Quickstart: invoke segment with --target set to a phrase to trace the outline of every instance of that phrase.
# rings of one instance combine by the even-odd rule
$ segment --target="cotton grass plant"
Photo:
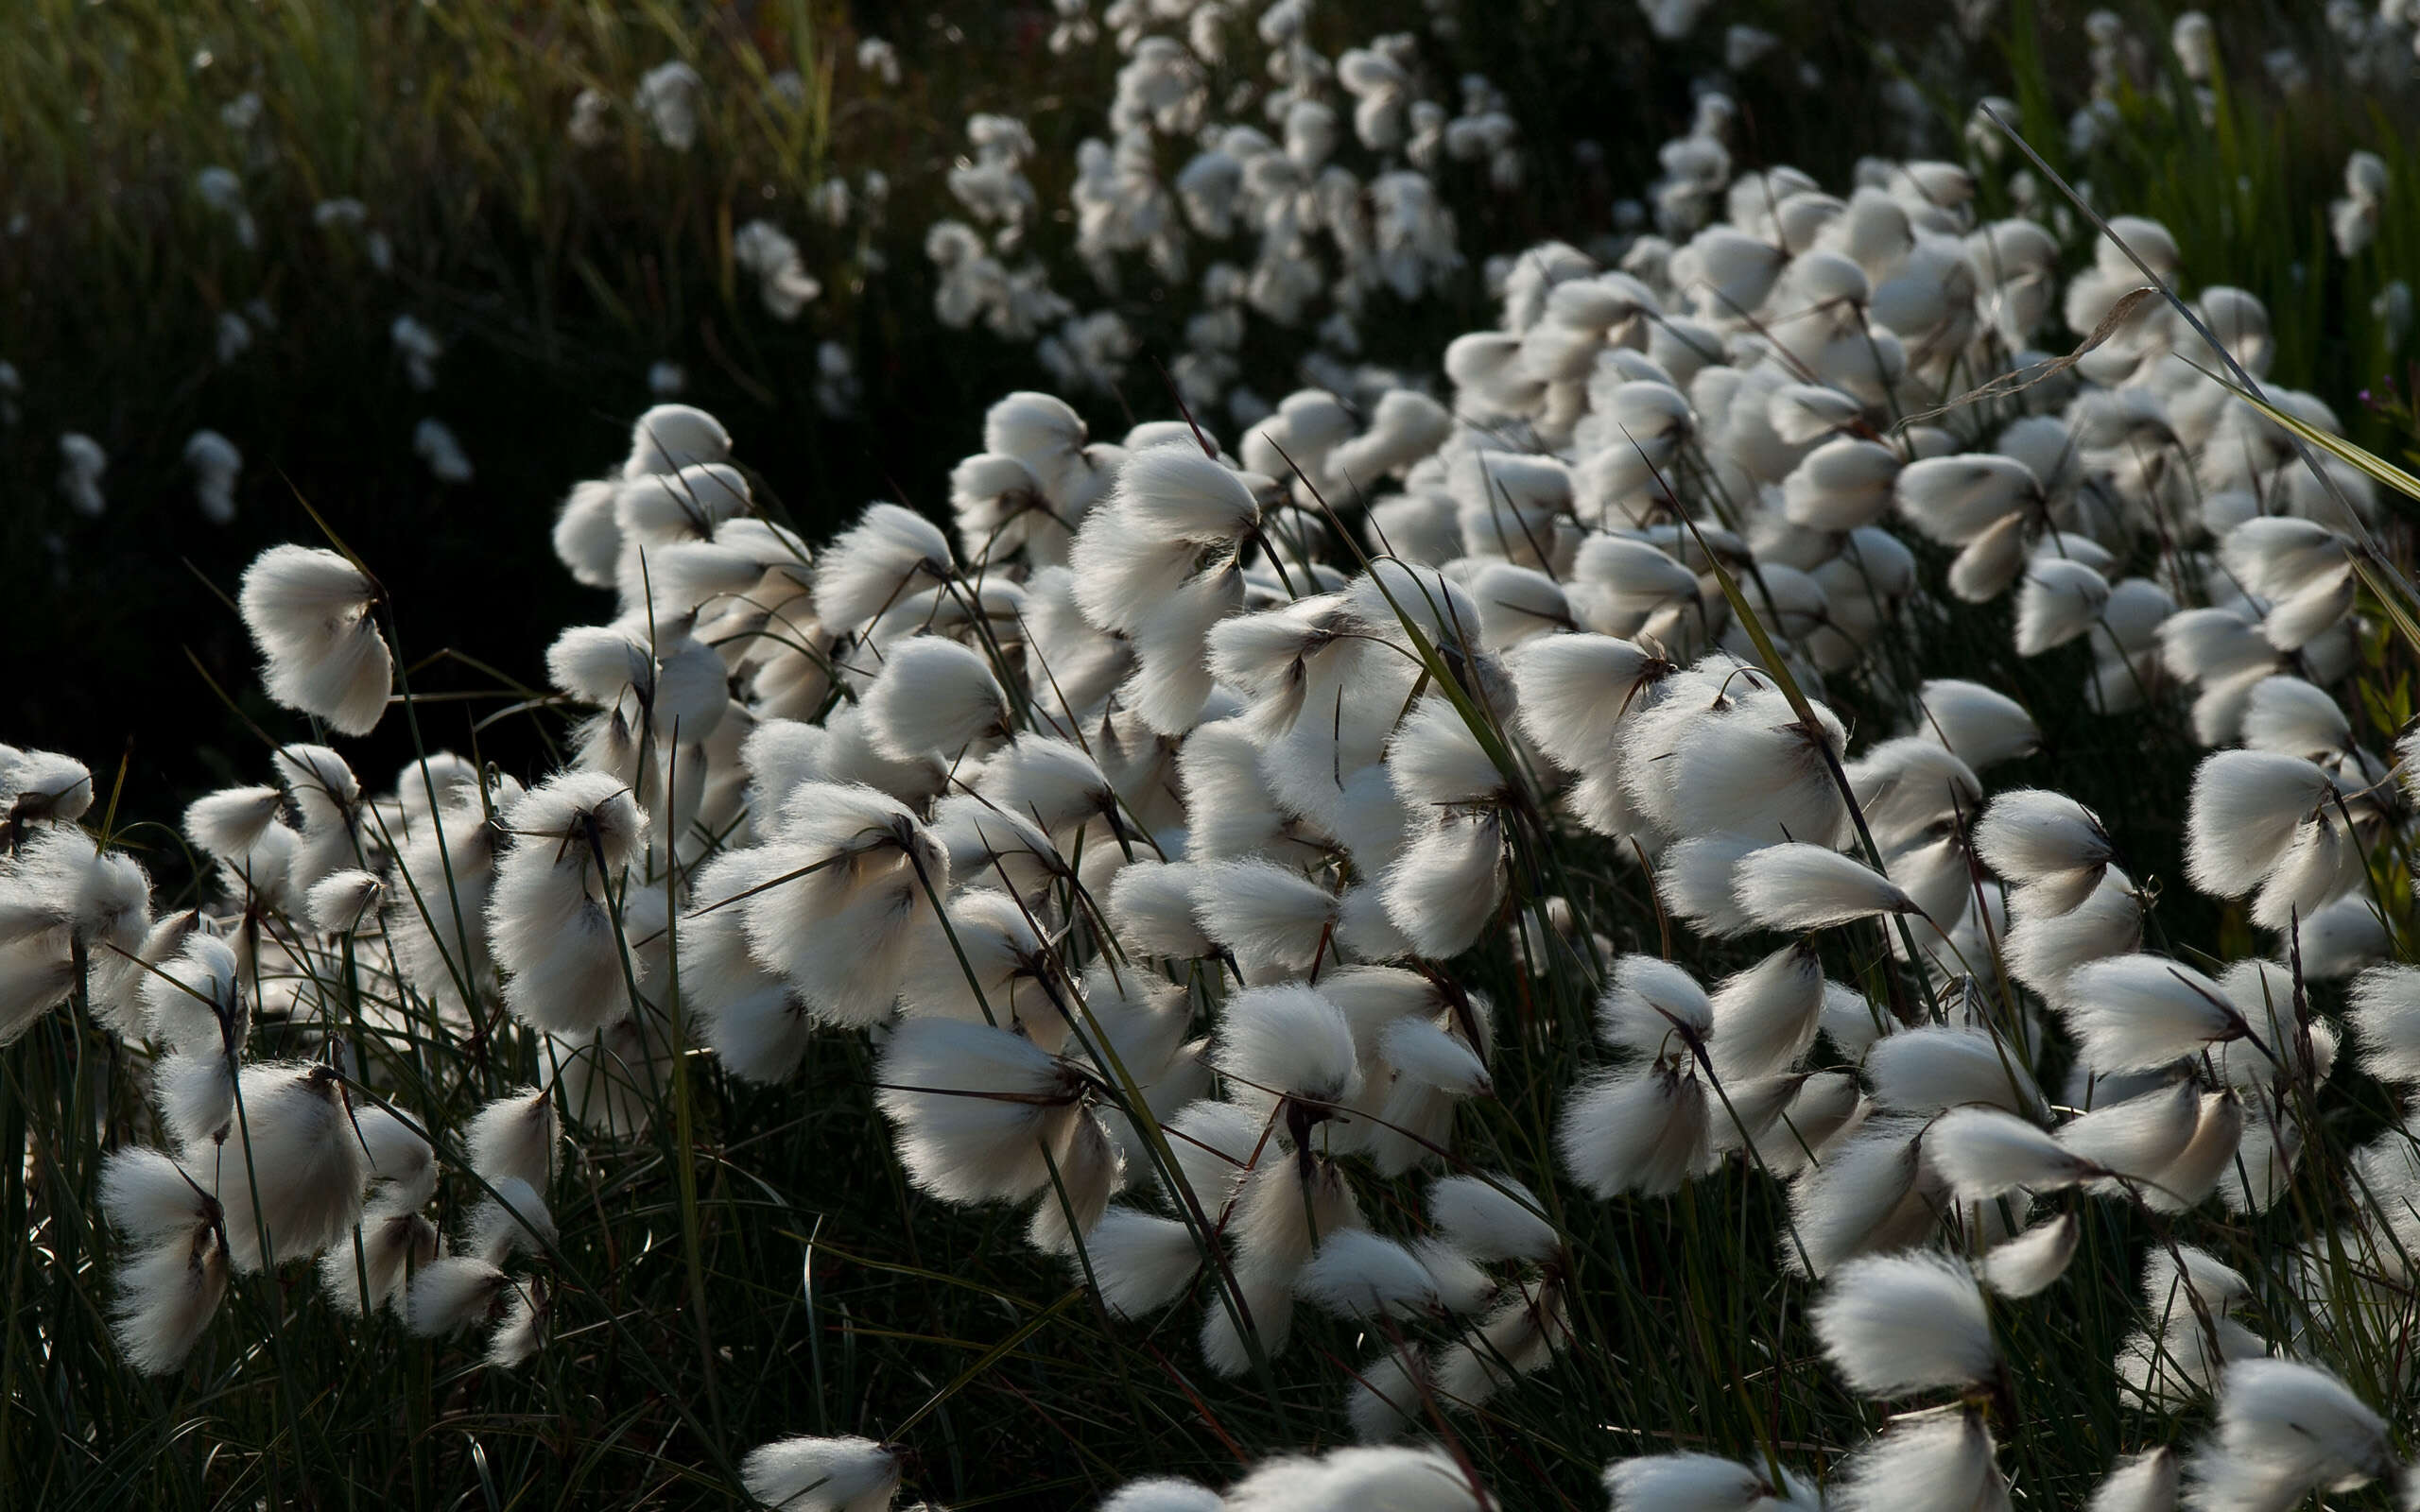
[[[1020,390],[959,421],[966,456],[924,513],[878,503],[827,539],[795,527],[722,422],[684,404],[648,409],[617,466],[566,489],[551,546],[595,610],[527,661],[429,655],[394,563],[356,557],[340,509],[258,558],[227,595],[271,704],[252,765],[163,825],[120,814],[119,776],[58,753],[0,748],[0,1014],[7,1101],[8,1474],[34,1504],[664,1500],[877,1509],[904,1499],[1119,1507],[2004,1506],[2283,1508],[2312,1495],[2404,1497],[2414,1054],[2403,628],[2416,621],[2395,502],[2420,487],[2355,447],[2281,358],[2272,312],[2149,218],[2115,216],[2070,277],[2053,227],[1992,212],[1990,178],[1944,160],[1871,160],[1836,194],[1787,166],[1732,174],[1723,109],[1703,106],[1617,257],[1548,242],[1502,266],[1493,323],[1439,349],[1426,381],[1216,411],[1180,377],[1114,442],[1059,396]],[[696,72],[654,71],[631,109],[674,151],[708,94]],[[1182,60],[1136,36],[1120,111],[1185,110]],[[1020,205],[1015,124],[990,120],[965,197]],[[770,314],[809,275],[762,233],[750,259]],[[363,739],[401,730],[414,759],[387,784],[355,772]],[[1395,87],[1378,53],[1351,68],[1379,139]]]
[[[1507,279],[1502,324],[1445,352],[1448,398],[1354,407],[1307,390],[1222,448],[1185,412],[1109,443],[1038,392],[994,404],[945,531],[888,505],[823,546],[761,520],[720,425],[678,405],[648,412],[615,474],[572,490],[555,538],[565,567],[619,603],[547,654],[551,696],[495,689],[503,718],[556,721],[567,765],[526,780],[433,748],[378,792],[321,739],[453,719],[411,694],[396,603],[339,541],[265,554],[237,605],[301,743],[264,734],[263,783],[199,799],[176,836],[123,824],[72,759],[9,752],[10,1115],[31,1160],[10,1196],[43,1241],[10,1267],[44,1351],[9,1356],[51,1420],[154,1424],[83,1469],[197,1501],[286,1491],[319,1461],[434,1486],[499,1484],[483,1434],[515,1440],[517,1474],[563,1486],[668,1474],[797,1506],[1050,1491],[934,1462],[968,1393],[1055,1361],[1020,1397],[1042,1412],[1149,1412],[1188,1465],[1310,1447],[1236,1484],[1230,1505],[1492,1505],[1496,1495],[1659,1497],[1969,1506],[2024,1494],[2255,1507],[2397,1479],[2410,1139],[2390,1092],[2407,1064],[2399,731],[2343,693],[2410,594],[2377,544],[2378,468],[2326,439],[2325,410],[2281,389],[2238,398],[2183,315],[2118,286],[2158,226],[2121,219],[2097,269],[2049,300],[2000,257],[2024,228],[1976,224],[1961,169],[1880,165],[1845,199],[1782,169],[1731,186],[1720,222],[1634,245],[1622,270],[1548,246]],[[2056,744],[2131,714],[2213,747],[2184,795],[2183,883],[2237,905],[2231,948],[2154,905],[2175,840],[2002,773],[2061,779]],[[1019,1319],[944,1381],[832,1395],[923,1348],[873,1305],[895,1291],[947,1317],[990,1295]],[[846,1300],[817,1280],[825,1139],[897,1186],[903,1229],[863,1238]],[[603,1456],[550,1457],[504,1403],[593,1393]],[[181,1475],[149,1446],[215,1443],[220,1392],[261,1428]],[[321,1371],[394,1449],[335,1445]],[[2228,294],[2236,372],[2261,368],[2257,304]],[[980,1233],[979,1262],[934,1272],[919,1237]],[[143,869],[190,847],[194,883],[164,894]],[[1077,1452],[1096,1493],[1146,1467]],[[1211,1493],[1162,1483],[1115,1504],[1198,1504]],[[1989,690],[2026,681],[2060,717]],[[2055,308],[2079,352],[2043,351]]]

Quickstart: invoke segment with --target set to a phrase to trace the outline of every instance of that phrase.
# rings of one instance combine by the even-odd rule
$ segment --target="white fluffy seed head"
[[[238,955],[225,941],[198,931],[188,936],[176,954],[145,974],[139,991],[150,1036],[174,1051],[197,1055],[223,1054],[242,1044],[247,1023]]]
[[[1783,947],[1755,965],[1722,981],[1712,997],[1711,1052],[1718,1071],[1725,1079],[1750,1079],[1775,1074],[1789,1068],[1811,1045],[1826,998],[1820,959],[1810,946],[1803,942]]]
[[[99,1190],[100,1206],[112,1226],[130,1238],[144,1241],[158,1240],[174,1233],[186,1233],[215,1217],[216,1206],[206,1188],[163,1150],[130,1144],[112,1152],[103,1161]]]
[[[2154,1180],[2178,1159],[2191,1140],[2199,1123],[2201,1097],[2197,1085],[2188,1080],[2106,1103],[2071,1120],[2058,1130],[2059,1143],[2080,1158],[2114,1174],[2142,1180]]]
[[[1559,1241],[1537,1198],[1522,1184],[1501,1174],[1488,1177],[1461,1176],[1440,1177],[1429,1186],[1429,1216],[1441,1233],[1459,1249],[1478,1260],[1518,1259],[1541,1262],[1554,1252]]]
[[[2194,1134],[2173,1161],[2155,1177],[2156,1186],[2145,1190],[2144,1201],[2155,1211],[2172,1212],[2187,1210],[2204,1199],[2225,1176],[2232,1175],[2248,1124],[2244,1102],[2238,1093],[2229,1090],[2202,1094]]]
[[[614,479],[594,479],[576,484],[561,506],[551,534],[556,555],[576,580],[590,588],[614,587],[616,566],[621,554],[621,536],[614,515],[619,487]]]
[[[1903,1418],[1856,1454],[1826,1504],[1842,1512],[1902,1512],[1910,1507],[1939,1508],[1944,1512],[1989,1512],[2008,1506],[2007,1487],[1996,1462],[1996,1445],[1979,1413],[1964,1412]]]
[[[1783,1246],[1784,1262],[1797,1274],[1822,1277],[1856,1254],[1918,1242],[1932,1230],[1940,1191],[1938,1181],[1925,1181],[1920,1139],[1926,1125],[1921,1118],[1869,1116],[1793,1183],[1791,1202],[1795,1241]]]
[[[2099,1167],[2063,1145],[2053,1135],[2020,1118],[1996,1108],[1970,1107],[1954,1108],[1938,1120],[1927,1138],[1932,1162],[1965,1201],[1987,1201],[2019,1190],[2043,1194],[2080,1184],[2099,1174]]]
[[[2196,888],[2217,897],[2240,897],[2251,892],[2283,862],[2305,820],[2321,812],[2336,793],[2336,782],[2325,769],[2302,759],[2268,751],[2225,750],[2206,758],[2195,773],[2187,826],[2187,870]]]
[[[2347,539],[2317,522],[2290,515],[2261,515],[2243,522],[2221,541],[2221,558],[2226,567],[2251,593],[2265,598],[2286,598],[2342,568],[2351,546]]]
[[[2090,962],[2135,952],[2141,943],[2145,902],[2131,879],[2120,868],[2109,867],[2084,900],[2063,911],[2057,905],[2065,901],[2056,883],[2019,888],[2014,898],[2014,920],[2004,934],[2004,958],[2014,978],[2040,993],[2053,1007],[2063,1007],[2071,999],[2075,971]]]
[[[877,1103],[898,1126],[900,1158],[919,1185],[945,1200],[967,1203],[1027,1197],[1050,1181],[1044,1149],[1073,1128],[1077,1096],[1071,1069],[1020,1035],[984,1023],[942,1018],[911,1018],[902,1022],[886,1040],[877,1068]]]
[[[1257,1095],[1293,1097],[1322,1104],[1342,1104],[1357,1091],[1361,1079],[1350,1028],[1338,1007],[1310,986],[1290,984],[1250,988],[1229,1000],[1220,1022],[1215,1057],[1219,1070]]]
[[[2365,971],[2355,980],[2350,997],[2349,1021],[2360,1044],[2362,1067],[2380,1079],[2400,1082],[2420,1082],[2420,968],[2402,965],[2382,965]]]
[[[364,1281],[367,1285],[367,1311],[390,1308],[400,1316],[404,1313],[407,1274],[427,1266],[438,1258],[441,1242],[436,1225],[417,1211],[391,1210],[382,1205],[366,1213],[360,1228],[361,1248],[358,1257],[348,1244],[333,1246],[320,1257],[320,1286],[342,1312],[358,1316],[365,1311]]]
[[[1099,1512],[1220,1512],[1224,1502],[1218,1492],[1193,1482],[1171,1477],[1153,1477],[1128,1483],[1102,1503]]]
[[[2160,956],[2136,954],[2100,960],[2077,969],[2068,979],[2064,1011],[2086,1064],[2102,1073],[2154,1070],[2246,1033],[2246,1026],[2219,985],[2182,964]]]
[[[1992,1380],[1998,1364],[1980,1291],[1965,1263],[1932,1252],[1858,1258],[1838,1269],[1811,1318],[1829,1359],[1860,1395],[1888,1399],[1937,1388],[1965,1388]]]
[[[1544,754],[1570,770],[1583,772],[1604,768],[1616,759],[1615,744],[1623,720],[1665,665],[1655,655],[1629,641],[1597,633],[1542,637],[1525,643],[1506,659],[1518,695],[1517,711],[1522,730]]]
[[[2304,973],[2308,980],[2326,981],[2350,976],[2386,956],[2391,943],[2377,909],[2370,899],[2357,892],[2316,910],[2300,921],[2299,936]]]
[[[285,798],[280,788],[265,785],[219,790],[194,801],[185,812],[183,827],[186,836],[212,857],[237,866],[257,846],[268,830],[278,822]]]
[[[1079,413],[1064,401],[1053,395],[1023,389],[1005,396],[986,411],[983,434],[984,451],[1017,458],[1045,482],[1055,480],[1063,471],[1079,461],[1089,432]]]
[[[548,674],[557,687],[579,701],[614,713],[631,724],[649,726],[664,738],[702,739],[714,730],[728,705],[725,666],[717,652],[690,635],[639,620],[609,626],[571,627],[556,640],[547,653]]]
[[[1782,440],[1798,446],[1852,424],[1863,413],[1860,403],[1839,390],[1817,385],[1788,384],[1774,389],[1768,403],[1766,419]]]
[[[437,1166],[433,1147],[398,1114],[375,1105],[352,1109],[353,1125],[364,1147],[369,1178],[377,1185],[374,1206],[384,1210],[417,1209],[434,1195],[437,1180]]]
[[[544,1193],[551,1181],[561,1137],[560,1122],[552,1098],[544,1090],[524,1089],[484,1104],[463,1132],[472,1170],[493,1184],[509,1178],[519,1180],[535,1192]]]
[[[2172,1313],[2204,1310],[2214,1315],[2225,1314],[2250,1296],[2251,1286],[2244,1277],[2205,1251],[2188,1245],[2156,1246],[2146,1252],[2139,1286],[2146,1308],[2156,1317],[2164,1319]]]
[[[684,404],[669,404],[651,406],[633,422],[631,448],[622,470],[623,477],[631,479],[671,472],[691,464],[721,462],[731,455],[732,438],[719,421],[702,409]]]
[[[2090,630],[2111,600],[2111,585],[2100,572],[2081,561],[2060,558],[2037,559],[2027,568],[2017,608],[2016,644],[2020,656],[2035,656],[2082,636]]]
[[[752,500],[745,477],[736,468],[718,463],[696,463],[626,481],[615,491],[614,517],[621,540],[630,547],[643,548],[648,556],[680,542],[712,540],[719,524],[745,513]],[[631,609],[662,608],[649,566],[626,550],[622,576],[625,604]]]
[[[910,761],[933,752],[953,760],[977,742],[1008,732],[1010,704],[985,658],[974,649],[937,636],[920,636],[892,646],[864,700],[868,729],[879,752],[894,761]]]
[[[942,1016],[1019,1027],[1045,1049],[1058,1050],[1066,1031],[1066,1022],[1048,998],[1031,984],[1042,956],[1042,945],[1023,906],[1011,895],[994,889],[972,887],[950,900],[941,914],[924,921],[918,947],[908,955],[899,987],[901,1011],[913,1016]]]
[[[1985,453],[1925,458],[1908,464],[1892,482],[1898,509],[1925,535],[1946,545],[1965,545],[2040,493],[2040,485],[2031,468],[2018,458]]]
[[[1681,834],[1740,833],[1772,842],[1832,843],[1844,833],[1848,814],[1830,768],[1845,748],[1847,734],[1836,716],[1818,704],[1812,727],[1798,717],[1790,702],[1775,689],[1756,689],[1737,697],[1727,709],[1691,723],[1668,761],[1673,819]]]
[[[1325,1237],[1294,1285],[1300,1298],[1340,1316],[1355,1318],[1410,1314],[1436,1309],[1441,1304],[1437,1282],[1418,1257],[1404,1245],[1362,1228],[1347,1228]]]
[[[83,764],[60,753],[0,746],[0,798],[17,823],[72,823],[89,810],[95,795],[90,771]]]
[[[1485,1060],[1461,1035],[1424,1018],[1405,1017],[1387,1025],[1378,1036],[1377,1055],[1399,1077],[1399,1085],[1408,1083],[1456,1096],[1480,1095],[1490,1091],[1491,1083]]]
[[[2229,1363],[2221,1378],[2216,1435],[2196,1453],[2191,1468],[2195,1503],[2217,1512],[2239,1512],[2289,1504],[2313,1490],[2347,1491],[2397,1470],[2384,1421],[2340,1380],[2320,1367],[2285,1358],[2254,1358]]]
[[[1894,481],[1904,465],[1899,453],[1877,442],[1852,437],[1837,437],[1814,448],[1784,480],[1783,510],[1789,522],[1811,529],[1842,532],[1870,524],[1891,507]]]
[[[346,935],[374,922],[377,909],[387,885],[375,873],[358,868],[342,868],[323,877],[308,890],[307,912],[312,924],[325,935]]]
[[[1976,771],[2031,752],[2040,745],[2039,730],[2029,713],[2012,698],[1979,683],[1943,679],[1927,681],[1919,692],[1919,732],[1940,741]]]
[[[1121,868],[1113,884],[1108,902],[1111,923],[1127,949],[1167,959],[1193,959],[1213,954],[1218,948],[1203,931],[1195,914],[1200,878],[1194,864],[1140,859]]]
[[[1189,439],[1142,450],[1128,456],[1106,507],[1156,541],[1209,543],[1235,540],[1259,521],[1259,503],[1241,475],[1206,454]]]
[[[1346,588],[1346,606],[1362,628],[1392,644],[1409,647],[1411,644],[1406,622],[1433,646],[1449,654],[1474,655],[1481,620],[1476,604],[1461,585],[1439,571],[1381,558]]]
[[[1398,725],[1387,746],[1385,760],[1389,775],[1404,805],[1416,813],[1451,804],[1465,804],[1495,799],[1506,790],[1508,781],[1450,700],[1439,695],[1423,698]]]
[[[888,1512],[900,1481],[901,1468],[895,1454],[873,1441],[856,1436],[821,1437],[802,1435],[763,1445],[752,1450],[741,1462],[741,1481],[755,1500],[785,1512]]]
[[[1813,844],[1794,843],[1763,847],[1743,856],[1733,870],[1739,910],[1750,921],[1766,928],[1794,932],[1819,930],[1878,915],[1921,912],[1913,899],[1893,882],[1851,856]]]
[[[278,1262],[306,1257],[335,1243],[357,1221],[372,1171],[370,1158],[333,1072],[319,1066],[267,1062],[244,1067],[239,1075],[243,1118],[229,1133],[212,1168],[213,1192],[225,1211],[230,1258],[240,1272],[262,1266],[264,1233]]]
[[[1502,814],[1492,809],[1472,812],[1448,812],[1418,831],[1380,883],[1386,917],[1422,956],[1442,960],[1457,955],[1474,945],[1497,911],[1507,884]]]
[[[1125,1207],[1109,1208],[1085,1239],[1085,1256],[1103,1303],[1118,1317],[1139,1317],[1170,1304],[1201,1269],[1202,1256],[1191,1230],[1181,1221]],[[1195,1194],[1215,1212],[1219,1195],[1212,1191]]]
[[[997,805],[1031,821],[1056,836],[1093,817],[1115,812],[1115,794],[1097,761],[1075,744],[1028,732],[1021,733],[988,759],[970,785]]]
[[[1878,1105],[1895,1111],[1931,1114],[1972,1103],[2031,1117],[2040,1114],[2043,1097],[2015,1049],[1985,1029],[1955,1025],[1927,1025],[1889,1035],[1868,1049],[1864,1064]]]
[[[2254,684],[2244,709],[2243,738],[2248,747],[2315,760],[2341,752],[2352,742],[2351,727],[2342,707],[2324,690],[2295,676],[2272,676]]]
[[[647,977],[646,956],[625,945],[648,933],[640,921],[648,909],[661,913],[661,891],[621,885],[620,877],[636,853],[647,818],[625,785],[607,773],[575,772],[560,775],[526,795],[504,813],[503,822],[515,840],[499,863],[489,906],[490,936],[496,963],[507,971],[506,1002],[523,1021],[551,1032],[586,1036],[618,1016],[628,1005],[631,982]],[[609,900],[619,900],[619,921]]]
[[[1718,835],[1687,839],[1670,847],[1657,864],[1656,889],[1668,911],[1710,934],[1723,936],[1742,934],[1757,927],[1740,904],[1733,880],[1740,860],[1759,848],[1755,840],[1740,835]]]
[[[2162,1446],[2120,1462],[2096,1489],[2085,1512],[2176,1512],[2180,1460],[2174,1449]]]
[[[1629,1191],[1651,1196],[1672,1193],[1705,1159],[1713,1114],[1710,1096],[1697,1075],[1656,1066],[1628,1074],[1608,1076],[1584,1084],[1565,1099],[1555,1137],[1564,1164],[1588,1190],[1604,1199]]]
[[[1651,1058],[1668,1049],[1702,1043],[1714,1025],[1714,1009],[1703,987],[1682,968],[1653,956],[1634,954],[1615,962],[1611,984],[1597,1005],[1599,1031],[1606,1042]]]
[[[2100,869],[2114,858],[2114,845],[2096,813],[2064,795],[2037,789],[2016,789],[1996,795],[1974,832],[1975,848],[1981,860],[2005,880],[2020,885],[2055,881],[2064,890],[2070,877],[2088,876],[2083,891],[2098,884]]]
[[[1453,1459],[1441,1450],[1388,1447],[1336,1450],[1316,1460],[1297,1455],[1267,1462],[1231,1489],[1224,1503],[1230,1512],[1320,1512],[1349,1507],[1385,1508],[1392,1512],[1478,1512],[1492,1503]]]
[[[1602,1478],[1616,1512],[1748,1512],[1774,1502],[1810,1508],[1821,1503],[1812,1489],[1784,1472],[1788,1485],[1772,1486],[1769,1471],[1706,1453],[1680,1452],[1621,1460],[1606,1468]]]
[[[2070,1212],[1992,1247],[1980,1266],[1982,1278],[1994,1292],[2007,1297],[2019,1298],[2034,1296],[2053,1284],[2065,1274],[2078,1248],[2082,1229],[2078,1215]]]
[[[1307,972],[1322,956],[1336,958],[1334,936],[1340,903],[1336,895],[1290,868],[1264,860],[1223,861],[1194,871],[1196,916],[1203,933],[1248,962],[1294,973]]]
[[[226,1249],[213,1227],[199,1223],[184,1232],[170,1233],[121,1263],[110,1312],[111,1329],[129,1363],[145,1374],[164,1375],[180,1368],[210,1323],[225,1292],[230,1270]]]
[[[813,599],[820,623],[836,633],[863,627],[908,593],[946,576],[952,563],[947,540],[939,527],[900,505],[875,504],[818,557],[814,569]]]
[[[1933,826],[1962,818],[1972,818],[1982,798],[1982,784],[1966,764],[1948,748],[1921,735],[1910,735],[1885,742],[1844,769],[1867,824],[1884,848],[1922,833]]]
[[[391,653],[371,614],[379,592],[367,576],[335,551],[288,544],[270,548],[247,569],[238,594],[239,609],[264,661],[268,692],[280,704],[316,715],[345,734],[366,734],[376,725],[391,687]]]

